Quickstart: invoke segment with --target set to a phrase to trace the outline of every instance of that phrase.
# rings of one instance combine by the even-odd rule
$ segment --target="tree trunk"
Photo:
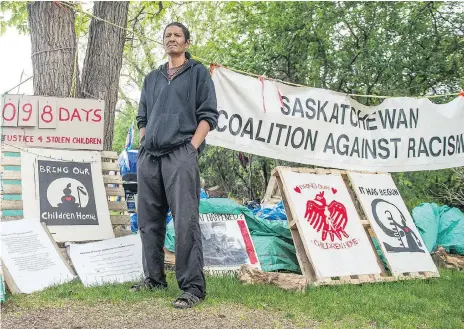
[[[250,154],[249,159],[249,181],[250,201],[253,201],[254,199],[253,187],[252,178],[252,162],[253,156],[254,155]]]
[[[111,150],[112,146],[115,111],[116,104],[118,99],[118,92],[119,78],[122,65],[122,58],[125,39],[125,31],[119,28],[97,19],[92,19],[90,27],[88,45],[82,75],[80,96],[84,98],[96,98],[105,100],[104,125],[104,150]],[[129,2],[117,1],[112,2],[106,1],[96,1],[94,4],[94,15],[119,26],[126,27]]]
[[[269,181],[269,172],[268,163],[266,158],[262,158],[261,160],[263,177],[264,179],[264,187],[263,194],[264,194],[267,188]]]
[[[28,19],[31,37],[33,72],[34,76],[33,80],[34,94],[44,96],[67,97],[69,96],[72,84],[76,50],[77,52],[74,24],[75,15],[71,9],[60,6],[52,2],[45,2],[35,1],[27,3]],[[78,80],[77,71],[76,71],[76,84]]]

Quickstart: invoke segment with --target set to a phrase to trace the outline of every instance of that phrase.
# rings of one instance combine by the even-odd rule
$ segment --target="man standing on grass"
[[[203,301],[206,295],[206,286],[203,268],[203,254],[199,218],[200,180],[198,162],[198,155],[203,149],[205,145],[204,141],[209,131],[216,128],[218,116],[215,88],[208,71],[202,64],[190,58],[190,54],[186,51],[190,44],[190,33],[184,25],[176,22],[168,25],[165,29],[163,37],[163,45],[168,57],[168,62],[153,71],[145,78],[140,100],[137,122],[141,138],[137,167],[138,193],[138,222],[142,244],[144,272],[146,279],[141,283],[132,287],[132,292],[147,289],[166,288],[167,284],[164,269],[164,247],[166,228],[166,215],[170,206],[173,215],[176,239],[175,249],[176,261],[176,276],[179,287],[183,292],[172,304],[177,308],[186,308],[191,307]]]

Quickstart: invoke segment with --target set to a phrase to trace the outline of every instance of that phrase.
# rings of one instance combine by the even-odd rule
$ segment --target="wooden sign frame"
[[[309,284],[317,286],[322,285],[354,284],[384,282],[414,279],[426,279],[434,277],[439,277],[439,273],[431,272],[411,272],[395,274],[387,271],[374,246],[372,238],[377,238],[370,225],[369,221],[365,215],[348,179],[347,171],[318,168],[313,169],[307,168],[298,168],[284,167],[280,166],[275,168],[272,172],[270,180],[262,203],[274,204],[282,200],[287,214],[288,226],[292,235],[296,251],[297,257],[303,276],[307,278]],[[356,209],[361,219],[361,223],[369,239],[371,247],[376,255],[377,262],[382,271],[381,274],[343,276],[339,277],[330,277],[316,278],[314,266],[309,253],[304,244],[300,233],[301,229],[295,213],[294,208],[289,197],[289,192],[287,188],[283,183],[281,179],[281,174],[284,170],[302,173],[310,173],[322,175],[338,174],[342,176]]]

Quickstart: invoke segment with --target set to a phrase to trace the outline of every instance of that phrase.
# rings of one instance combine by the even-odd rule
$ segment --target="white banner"
[[[385,99],[380,105],[371,107],[362,105],[345,94],[317,88],[294,87],[272,81],[262,80],[239,74],[224,68],[220,67],[214,70],[213,76],[218,102],[219,120],[217,129],[209,134],[207,140],[209,144],[277,159],[318,166],[352,170],[380,171],[389,172],[432,170],[464,166],[464,97],[460,96],[446,104],[438,105],[425,98],[412,98],[402,97]]]

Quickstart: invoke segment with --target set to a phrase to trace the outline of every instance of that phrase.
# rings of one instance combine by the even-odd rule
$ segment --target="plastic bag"
[[[413,209],[412,214],[415,224],[419,231],[429,252],[435,251],[438,246],[442,246],[450,253],[459,254],[464,255],[464,214],[457,208],[451,208],[447,206],[439,206],[434,203],[424,203]]]

